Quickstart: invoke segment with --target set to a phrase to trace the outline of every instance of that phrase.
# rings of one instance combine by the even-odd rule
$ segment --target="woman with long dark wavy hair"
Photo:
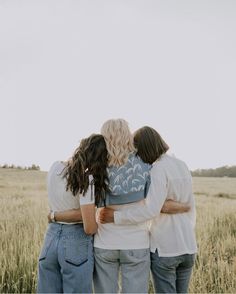
[[[98,222],[98,232],[95,234],[94,243],[95,269],[94,274],[94,287],[95,293],[147,293],[149,284],[150,259],[149,238],[148,224],[144,222],[139,224],[118,226],[113,224],[104,225]],[[109,190],[105,197],[98,203],[97,207],[105,206],[122,211],[129,208],[133,208],[137,206],[142,208],[149,184],[149,171],[151,166],[143,162],[137,155],[133,142],[133,137],[131,133],[127,122],[122,119],[112,119],[104,123],[102,127],[101,132],[104,137],[108,153],[108,166],[107,170],[109,182]],[[62,221],[77,221],[81,219],[81,213],[79,209],[73,211],[55,212],[56,219]],[[165,213],[179,213],[185,211],[186,208],[180,203],[171,204],[164,203],[162,209],[162,213],[165,206]]]
[[[65,162],[58,161],[53,164],[48,173],[48,199],[51,212],[49,216],[51,223],[49,223],[44,242],[39,259],[38,284],[37,292],[42,293],[92,293],[93,268],[94,264],[93,247],[93,235],[97,230],[97,225],[95,217],[95,206],[103,200],[108,189],[107,170],[107,151],[105,142],[102,135],[93,134],[89,137],[82,140],[79,146],[75,151],[71,159]],[[55,211],[59,212],[66,210],[70,212],[80,207],[82,221],[78,221],[64,222],[57,221]]]

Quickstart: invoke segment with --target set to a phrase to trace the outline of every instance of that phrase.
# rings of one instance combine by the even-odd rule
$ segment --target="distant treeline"
[[[236,166],[225,166],[214,169],[198,169],[194,171],[191,171],[192,176],[199,177],[236,177]],[[0,165],[0,168],[12,169],[29,170],[40,170],[40,166],[38,165],[32,164],[31,166],[27,167],[17,166],[13,164],[9,165],[7,164],[3,164],[5,165]]]
[[[40,166],[33,164],[31,166],[27,167],[17,166],[13,164],[9,165],[7,164],[3,164],[5,165],[0,165],[1,168],[12,169],[28,170],[40,170]]]
[[[198,169],[194,171],[190,172],[192,173],[192,176],[199,177],[236,177],[236,166],[224,166],[214,169]]]

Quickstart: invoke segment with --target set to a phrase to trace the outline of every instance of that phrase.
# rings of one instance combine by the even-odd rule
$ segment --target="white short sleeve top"
[[[55,211],[63,211],[71,209],[78,209],[81,205],[92,204],[95,202],[94,195],[92,195],[92,189],[91,189],[93,178],[90,174],[89,179],[90,184],[88,190],[84,196],[81,194],[77,194],[75,197],[70,190],[66,191],[66,180],[63,176],[63,172],[66,164],[60,161],[55,161],[48,172],[47,181],[48,199],[50,210]]]

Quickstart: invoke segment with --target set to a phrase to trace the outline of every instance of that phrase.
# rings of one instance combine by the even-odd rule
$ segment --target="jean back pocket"
[[[89,240],[85,240],[81,241],[77,239],[69,239],[65,240],[65,245],[64,249],[65,255],[65,260],[66,262],[75,266],[80,266],[86,262],[88,261],[89,247]]]

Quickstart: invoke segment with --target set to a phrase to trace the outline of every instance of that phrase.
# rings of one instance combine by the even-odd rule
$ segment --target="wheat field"
[[[32,171],[0,168],[0,269],[0,293],[30,293],[35,292],[37,280],[37,260],[47,223],[47,211],[48,213],[46,186],[46,172]],[[193,180],[197,209],[197,225],[196,229],[199,251],[196,261],[191,281],[190,290],[191,293],[236,293],[236,178],[194,178]]]

